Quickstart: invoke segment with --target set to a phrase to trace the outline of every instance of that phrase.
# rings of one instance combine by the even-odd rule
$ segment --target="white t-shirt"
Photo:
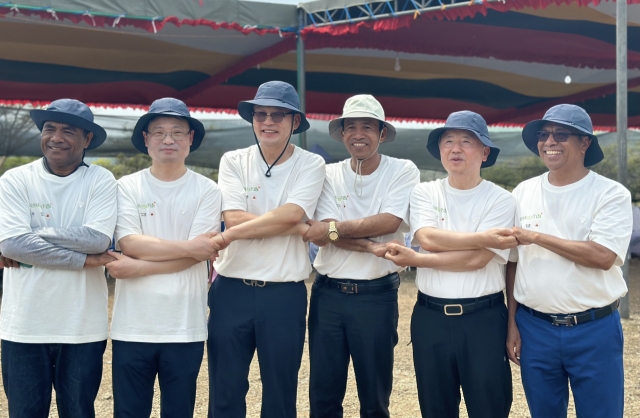
[[[555,253],[537,245],[522,245],[512,252],[511,261],[518,261],[514,293],[517,301],[533,309],[547,313],[574,313],[608,305],[626,293],[627,289],[619,266],[624,264],[633,226],[630,193],[621,184],[591,172],[576,183],[561,187],[550,185],[547,173],[523,182],[513,190],[517,203],[515,225],[523,228],[569,240],[595,242],[613,251],[617,256],[613,267],[607,271],[581,266]]]
[[[370,175],[362,176],[362,196],[358,196],[354,188],[356,176],[352,168],[350,159],[327,166],[327,173],[320,199],[315,214],[315,220],[334,219],[341,221],[360,219],[383,213],[387,213],[402,219],[402,224],[396,233],[370,238],[377,242],[388,242],[395,239],[404,242],[404,233],[409,231],[409,199],[411,191],[420,179],[420,174],[415,164],[408,160],[398,159],[382,155],[379,167]],[[341,249],[331,244],[320,248],[314,263],[315,270],[332,278],[367,280],[378,278],[402,269],[392,262],[369,253]],[[356,187],[360,190],[360,175]]]
[[[151,275],[130,279],[117,280],[115,294],[111,330],[111,338],[115,340],[141,342],[193,342],[207,340],[207,307],[208,273],[206,262],[202,262],[177,273]],[[154,177],[148,168],[139,172],[121,178],[118,183],[118,220],[116,230],[117,241],[131,234],[142,234],[172,241],[189,240],[207,232],[220,230],[221,195],[215,182],[189,169],[179,180],[164,182]]]
[[[267,167],[260,155],[258,148],[255,146],[225,153],[221,159],[219,171],[219,186],[222,193],[222,211],[233,210],[240,210],[260,216],[287,203],[296,204],[304,210],[305,214],[304,220],[312,218],[321,192],[325,174],[325,164],[322,157],[296,147],[291,157],[283,163],[275,166],[271,170],[271,177],[265,177]],[[231,243],[220,255],[214,265],[218,273],[227,277],[277,282],[300,281],[306,279],[311,271],[308,255],[308,246],[299,235],[290,235],[258,239],[237,240]]]
[[[447,178],[419,184],[412,192],[410,205],[411,235],[414,245],[420,245],[415,238],[415,233],[422,228],[427,227],[460,232],[480,232],[495,228],[512,228],[515,209],[515,200],[510,193],[489,181],[483,180],[478,186],[468,190],[459,190],[450,186]],[[485,267],[474,271],[455,272],[426,268],[417,268],[416,283],[420,292],[433,297],[448,298],[473,298],[496,293],[505,289],[505,266],[509,256],[509,250],[488,249],[496,254]],[[421,248],[420,253],[430,253]]]
[[[108,336],[108,318],[107,314],[108,292],[103,268],[99,267],[75,271],[34,267],[4,269],[2,306],[0,316],[0,339],[24,343],[84,343],[105,340]],[[110,172],[99,166],[80,167],[68,177],[59,177],[49,173],[43,168],[43,160],[39,159],[29,164],[7,171],[0,180],[0,241],[32,232],[35,228],[46,227],[61,228],[88,227],[109,237],[113,236],[117,216],[116,199],[116,181]]]

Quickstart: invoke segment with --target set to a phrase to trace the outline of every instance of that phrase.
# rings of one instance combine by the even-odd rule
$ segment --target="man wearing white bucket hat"
[[[372,95],[357,95],[346,100],[342,117],[330,121],[329,132],[334,139],[344,143],[352,158],[328,166],[323,189],[314,218],[304,238],[321,246],[314,265],[318,273],[312,289],[309,318],[310,372],[310,417],[342,417],[342,403],[345,393],[349,360],[353,360],[361,408],[360,417],[388,417],[389,397],[392,389],[393,353],[397,340],[399,267],[384,258],[387,241],[404,239],[402,234],[408,231],[408,213],[410,192],[419,181],[419,170],[411,161],[392,158],[378,153],[380,143],[394,141],[396,130],[385,118],[383,108]]]

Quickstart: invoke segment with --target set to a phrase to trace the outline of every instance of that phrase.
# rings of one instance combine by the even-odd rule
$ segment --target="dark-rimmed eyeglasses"
[[[583,136],[583,135],[566,132],[539,131],[537,134],[538,142],[546,142],[549,136],[553,136],[554,140],[557,142],[564,142],[568,141],[569,137],[573,136],[577,136],[579,137]]]
[[[163,141],[168,135],[171,136],[174,141],[178,142],[183,141],[190,137],[191,131],[171,131],[173,132],[165,131],[153,131],[155,132],[150,132],[146,133],[150,136],[150,138],[156,141]]]
[[[295,112],[274,112],[269,114],[265,112],[252,112],[253,119],[257,122],[261,123],[266,121],[269,115],[274,123],[281,123],[287,115],[293,114]]]

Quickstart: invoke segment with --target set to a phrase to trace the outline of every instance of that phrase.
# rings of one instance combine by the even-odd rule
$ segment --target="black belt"
[[[298,282],[289,281],[281,282],[267,281],[247,279],[242,279],[219,275],[218,278],[229,279],[240,281],[244,284],[248,286],[254,287],[258,287],[262,288],[268,285],[279,285],[295,283],[300,283]]]
[[[548,314],[540,312],[521,304],[519,306],[532,315],[548,322],[555,326],[565,325],[566,326],[573,326],[582,323],[603,318],[618,310],[619,303],[619,299],[606,307],[591,309],[586,311],[573,314]]]
[[[337,290],[342,293],[349,294],[358,294],[380,292],[398,289],[400,285],[400,279],[398,273],[392,273],[377,279],[367,280],[333,279],[325,275],[317,274],[316,281]]]
[[[418,303],[430,309],[443,313],[448,316],[457,316],[478,311],[484,309],[493,307],[504,303],[504,296],[502,292],[476,298],[449,299],[432,297],[418,291]]]

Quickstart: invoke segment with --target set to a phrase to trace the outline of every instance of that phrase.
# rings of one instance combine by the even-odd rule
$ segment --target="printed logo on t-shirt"
[[[36,216],[36,213],[43,217],[48,218],[52,215],[47,211],[52,208],[52,204],[50,203],[32,203],[30,204],[31,212],[31,216]]]
[[[447,209],[446,208],[433,205],[433,209],[442,217],[441,220],[441,221],[445,221],[445,219],[444,217],[447,213]]]
[[[543,215],[543,213],[542,212],[530,215],[526,215],[520,216],[519,220],[521,221],[522,227],[526,228],[539,227],[539,222],[538,220],[542,219]]]
[[[252,193],[257,193],[260,191],[261,187],[262,186],[256,186],[258,187],[253,186],[249,186],[247,187],[243,187],[244,190],[247,195],[246,196],[247,199],[249,199],[249,194]],[[252,197],[255,201],[256,197],[257,196],[253,195]]]
[[[341,207],[346,208],[346,203],[348,199],[349,196],[347,195],[345,196],[335,196],[336,202],[337,207],[339,208]]]
[[[147,212],[148,212],[150,216],[154,216],[154,210],[156,207],[156,202],[152,202],[154,203],[148,203],[138,204],[139,214],[141,216],[147,216]]]

